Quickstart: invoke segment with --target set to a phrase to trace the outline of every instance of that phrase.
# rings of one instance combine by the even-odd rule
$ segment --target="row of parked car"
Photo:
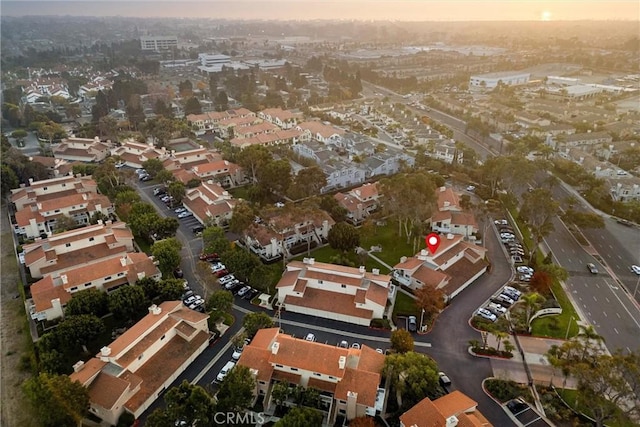
[[[500,237],[501,241],[505,246],[511,257],[512,262],[515,264],[522,263],[525,256],[524,246],[518,241],[514,230],[506,219],[500,219],[494,221],[497,228],[500,233]]]
[[[211,261],[211,272],[216,275],[221,286],[239,297],[250,301],[258,295],[261,292],[249,286],[248,286],[243,282],[238,279],[231,273],[227,269],[225,265],[220,262],[219,257],[217,259],[213,254],[207,259],[207,255],[200,256],[202,259]]]
[[[189,286],[188,282],[185,279],[184,284],[184,291],[182,298],[184,305],[193,310],[203,313],[205,312],[205,302],[203,298],[199,295],[194,292]]]
[[[476,315],[492,322],[495,322],[498,318],[506,313],[511,306],[521,297],[522,292],[515,288],[510,286],[505,286],[495,294],[487,304],[485,307],[482,307],[477,310]]]

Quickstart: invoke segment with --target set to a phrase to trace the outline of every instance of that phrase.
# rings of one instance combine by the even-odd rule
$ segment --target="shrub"
[[[485,387],[492,396],[501,402],[505,402],[524,395],[528,397],[529,393],[527,388],[513,381],[509,381],[496,379],[490,379],[485,381]]]

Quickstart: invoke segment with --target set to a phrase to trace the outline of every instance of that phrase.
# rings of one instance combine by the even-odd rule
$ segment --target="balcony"
[[[410,287],[412,278],[409,276],[404,275],[401,271],[395,270],[392,273],[392,277],[402,285],[409,287]]]

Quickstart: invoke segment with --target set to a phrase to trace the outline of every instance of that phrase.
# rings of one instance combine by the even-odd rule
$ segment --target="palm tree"
[[[525,306],[525,316],[526,324],[529,330],[531,330],[530,322],[533,315],[539,308],[544,299],[538,292],[534,292],[529,294],[523,295],[521,299]]]
[[[501,341],[509,336],[506,332],[498,330],[492,332],[495,337],[497,342],[496,347],[496,351],[499,352],[500,350]],[[509,341],[505,341],[505,346],[506,344]]]
[[[505,340],[503,344],[504,344],[504,350],[505,352],[510,354],[513,355],[513,351],[515,350],[515,345],[509,340]]]
[[[580,331],[577,336],[578,340],[583,341],[583,349],[581,359],[583,362],[589,354],[588,354],[591,350],[595,350],[595,343],[600,349],[603,343],[604,343],[605,339],[594,330],[593,324],[588,326],[580,326]]]

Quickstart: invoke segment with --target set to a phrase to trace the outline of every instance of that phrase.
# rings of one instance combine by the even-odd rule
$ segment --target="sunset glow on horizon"
[[[36,1],[2,1],[2,15],[9,16],[41,15],[103,16],[160,17],[208,18],[231,19],[302,20],[322,19],[422,21],[532,21],[617,20],[634,21],[640,19],[640,1],[571,1],[567,0],[549,1],[494,0],[490,1],[450,0],[402,0],[398,1],[380,0],[234,0],[186,1],[181,0],[165,1],[117,1],[95,0],[75,1],[40,0]]]

